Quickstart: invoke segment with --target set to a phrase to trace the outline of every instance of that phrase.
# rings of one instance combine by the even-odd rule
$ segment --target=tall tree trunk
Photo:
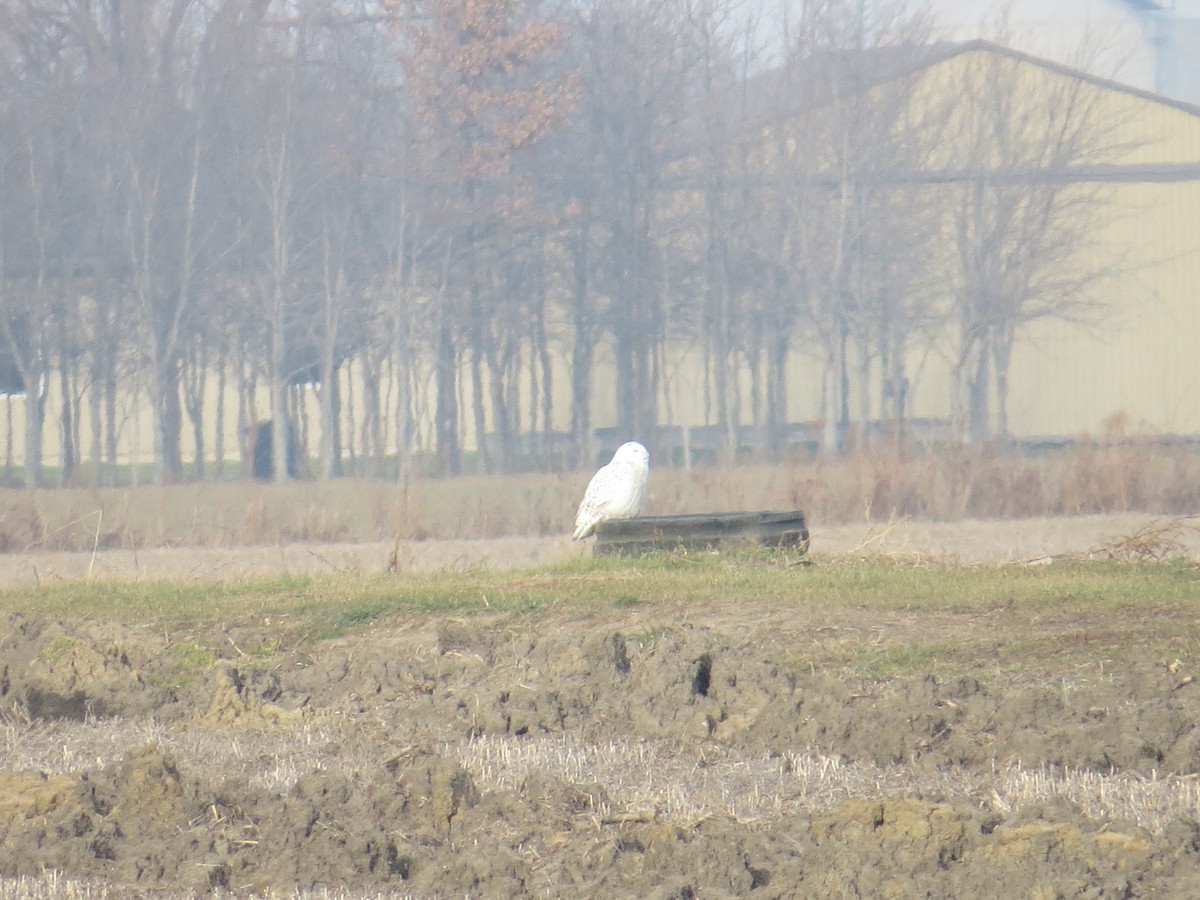
[[[789,339],[785,330],[781,329],[767,342],[767,360],[766,411],[768,439],[772,459],[778,463],[785,449],[788,420],[787,395],[787,363]]]
[[[649,349],[655,338],[650,330],[658,324],[650,321],[646,252],[647,237],[641,232],[636,200],[626,198],[622,216],[614,225],[614,254],[626,263],[627,270],[616,288],[616,314],[620,320],[614,323],[617,415],[621,441],[636,438],[648,440],[654,402],[651,365]]]
[[[206,476],[206,447],[204,415],[204,405],[208,371],[208,341],[202,340],[192,348],[191,357],[185,368],[183,380],[184,405],[192,430],[194,448],[193,469],[193,480],[203,482]]]
[[[182,478],[183,469],[181,440],[182,424],[182,414],[180,394],[180,365],[177,359],[167,364],[161,376],[161,393],[159,399],[162,459],[164,483],[178,483]]]
[[[488,353],[489,380],[493,421],[500,449],[498,470],[502,472],[512,472],[515,462],[515,452],[513,430],[513,418],[511,413],[509,392],[510,348],[506,347],[501,349],[493,349]]]
[[[320,476],[323,481],[342,475],[341,450],[336,419],[339,411],[336,402],[340,363],[337,356],[343,310],[350,297],[340,241],[335,242],[330,232],[331,224],[326,218],[323,222],[323,251],[322,258],[323,288],[320,329],[319,388],[318,395],[320,430],[319,446]],[[378,390],[368,411],[367,421],[373,424],[379,419]],[[370,365],[365,373],[368,378],[378,378],[379,367]],[[343,236],[347,231],[343,223],[337,232]]]
[[[104,358],[107,354],[107,346],[96,346],[91,357],[90,388],[88,395],[89,427],[89,464],[91,471],[91,484],[96,487],[104,485],[103,460],[103,430],[102,403]]]
[[[213,448],[215,476],[215,480],[220,481],[225,479],[225,425],[228,355],[227,345],[223,342],[220,347],[217,363],[217,381],[214,437]]]
[[[286,348],[282,312],[277,312],[271,331],[271,386],[270,395],[272,434],[272,476],[275,482],[286,482],[291,475],[288,464],[292,430],[288,405],[288,383],[286,375]],[[277,310],[282,310],[283,298],[277,295],[275,302]]]
[[[554,428],[553,421],[553,365],[545,327],[544,303],[540,306],[535,328],[535,342],[532,351],[536,356],[541,373],[541,414],[542,436],[539,445],[540,464],[544,465],[548,461],[550,446]]]
[[[573,337],[571,376],[571,435],[573,462],[575,468],[591,468],[595,458],[595,451],[591,418],[591,386],[595,347],[593,331],[594,312],[590,307],[590,228],[585,217],[573,243],[572,264],[573,284],[571,298]]]
[[[720,430],[722,455],[731,461],[736,450],[738,421],[731,411],[731,397],[735,390],[736,378],[731,371],[732,348],[730,330],[728,269],[723,228],[723,180],[717,172],[706,192],[708,237],[705,255],[705,292],[707,311],[706,320],[711,351],[717,423]]]
[[[192,428],[194,447],[193,477],[198,483],[206,480],[206,442],[204,416],[204,395],[207,382],[206,369],[202,367],[196,374],[197,384],[188,390],[187,411]]]
[[[311,433],[311,424],[308,405],[305,401],[307,394],[306,387],[289,385],[287,391],[289,418],[289,427],[288,434],[290,443],[286,450],[290,477],[295,478],[307,472],[308,460],[309,437]]]
[[[332,473],[332,477],[341,477],[345,475],[345,470],[342,457],[343,453],[342,426],[342,394],[340,372],[340,368],[335,368],[332,373],[329,385],[331,409],[332,451],[335,464]]]
[[[546,264],[546,236],[542,231],[537,240],[535,288],[532,293],[532,304],[529,339],[530,343],[530,374],[531,386],[530,409],[530,429],[534,439],[532,448],[540,466],[547,463],[553,427],[553,371],[546,327],[547,287],[545,270]]]
[[[883,378],[882,393],[884,404],[884,413],[899,430],[908,414],[908,381],[905,370],[905,362],[903,356],[903,347],[898,344],[889,344],[887,356],[881,367],[881,373]]]
[[[253,465],[258,416],[254,396],[256,392],[251,373],[245,357],[245,344],[240,344],[235,362],[237,377],[238,423],[238,437],[239,455],[243,476],[253,476]]]
[[[750,415],[749,420],[757,430],[763,430],[765,423],[764,415],[763,368],[765,354],[761,347],[761,341],[756,337],[753,350],[748,350],[745,355],[746,365],[750,375]]]
[[[339,394],[339,404],[345,411],[344,431],[340,432],[345,436],[344,447],[345,451],[344,455],[349,463],[343,467],[358,476],[363,475],[364,467],[359,465],[360,454],[356,437],[357,431],[356,406],[354,389],[357,379],[348,378],[345,385],[345,400],[342,404]]]
[[[321,480],[329,480],[342,474],[341,450],[336,419],[339,413],[336,402],[337,384],[339,373],[335,367],[332,341],[325,340],[322,347],[320,366],[320,386],[318,394],[320,423],[320,444],[319,455],[321,462]],[[367,378],[374,377],[368,371]]]
[[[617,422],[621,440],[627,440],[638,435],[638,408],[639,398],[637,384],[639,374],[635,369],[636,354],[633,339],[627,327],[619,330],[615,340],[614,359],[616,370],[616,388]]]
[[[408,338],[401,328],[398,312],[393,337],[397,390],[394,409],[395,433],[394,437],[397,455],[397,481],[406,482],[410,474],[411,462],[411,446],[415,415],[413,399],[413,368]]]
[[[38,488],[43,486],[43,426],[45,407],[44,386],[27,383],[24,457],[25,455],[25,487]]]
[[[70,357],[64,341],[60,343],[59,366],[61,444],[61,484],[66,487],[74,484],[77,456],[73,409],[74,407],[71,387],[72,383],[70,367]]]
[[[436,441],[442,474],[449,476],[459,475],[462,470],[461,452],[458,437],[458,362],[449,312],[443,291],[440,304],[435,367],[436,395]]]
[[[508,467],[511,472],[516,463],[521,447],[520,437],[524,427],[519,386],[523,363],[522,347],[518,335],[510,338],[511,344],[506,354],[508,361],[505,367],[506,403],[508,425],[507,430],[509,448],[506,452],[509,457]],[[536,412],[532,418],[536,423]]]
[[[833,334],[825,353],[822,377],[822,395],[821,412],[823,421],[821,443],[821,453],[829,455],[840,455],[843,451],[843,428],[845,369],[846,365],[845,356],[846,345],[839,328],[835,325]]]
[[[14,465],[14,442],[13,399],[12,393],[5,393],[6,428],[5,449],[5,485],[12,484]]]
[[[576,468],[589,468],[595,460],[595,450],[591,416],[590,396],[594,355],[594,345],[577,328],[572,353],[571,386],[571,423],[574,464]]]
[[[969,374],[967,402],[967,443],[978,444],[987,440],[989,430],[990,356],[988,341],[981,339],[978,343]]]
[[[529,354],[529,364],[528,405],[529,419],[527,431],[523,422],[518,424],[518,440],[533,459],[539,462],[544,461],[548,430],[542,415],[544,408],[542,401],[544,368],[540,365],[539,340],[544,338],[544,333],[540,339],[538,333],[540,326],[541,312],[536,306],[531,311],[528,336]],[[523,436],[528,433],[528,444],[523,443]],[[514,380],[514,391],[519,378],[519,374]]]
[[[362,380],[364,417],[363,428],[364,443],[363,456],[365,470],[364,474],[373,478],[382,477],[384,471],[385,451],[382,424],[382,366],[373,360],[369,360]]]
[[[723,303],[718,299],[715,304],[712,328],[710,340],[713,346],[711,353],[717,423],[721,433],[721,442],[722,454],[731,460],[736,446],[736,423],[731,413],[730,399],[731,391],[730,354],[726,331],[723,321]]]
[[[993,436],[1005,441],[1009,436],[1009,423],[1007,409],[1010,369],[1014,336],[1006,329],[1005,332],[997,335],[993,347],[993,371],[995,382],[995,427]]]
[[[206,465],[206,441],[203,414],[203,401],[201,397],[194,410],[189,410],[189,417],[192,426],[194,447],[193,470],[193,480],[203,483],[207,478]]]
[[[857,445],[858,449],[864,449],[871,445],[872,437],[870,433],[871,421],[871,372],[869,348],[865,339],[858,341],[857,375],[859,399],[859,406],[857,418]]]
[[[482,335],[474,332],[471,339],[472,347],[470,354],[469,353],[473,419],[476,438],[477,461],[476,471],[489,472],[494,471],[488,441],[486,411],[487,402],[483,380],[483,365],[482,352],[478,343],[483,340]]]
[[[119,388],[115,360],[111,356],[106,361],[103,384],[104,419],[105,423],[105,460],[109,469],[109,482],[115,485],[117,481],[117,470],[119,458],[117,400]]]

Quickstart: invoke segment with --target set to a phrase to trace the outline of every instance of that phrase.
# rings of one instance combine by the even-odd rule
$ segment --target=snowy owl
[[[649,468],[649,454],[646,447],[634,440],[623,444],[617,449],[611,461],[596,472],[589,483],[577,513],[573,539],[579,540],[591,535],[597,525],[605,520],[630,518],[638,515],[643,501]]]

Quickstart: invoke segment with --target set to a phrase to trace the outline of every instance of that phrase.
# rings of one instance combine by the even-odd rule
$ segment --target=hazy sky
[[[1007,4],[990,0],[911,0],[912,8],[928,7],[937,26],[938,39],[965,40],[982,37],[997,40],[1017,49],[1072,65],[1148,90],[1155,90],[1155,64],[1147,18],[1139,17],[1123,0],[1010,0]],[[779,40],[778,23],[801,4],[796,0],[745,0],[743,16],[762,15],[762,40],[765,45],[776,46]],[[1181,14],[1190,9],[1200,16],[1200,0],[1178,0],[1177,7]]]
[[[1012,0],[1003,6],[987,0],[930,0],[929,5],[938,24],[950,39],[1003,36],[1003,43],[1034,54],[1044,56],[1149,90],[1155,88],[1155,67],[1148,19],[1135,13],[1128,4],[1119,0]],[[1008,14],[1002,16],[997,10],[1005,8]]]

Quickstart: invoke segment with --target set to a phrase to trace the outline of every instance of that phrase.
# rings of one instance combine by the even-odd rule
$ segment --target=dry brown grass
[[[822,812],[850,799],[921,795],[969,800],[984,809],[1007,813],[1028,805],[1063,798],[1079,806],[1081,813],[1099,821],[1124,820],[1157,834],[1178,817],[1200,815],[1200,783],[1195,776],[1144,777],[1134,774],[1105,774],[1074,769],[1024,768],[1019,763],[997,768],[988,773],[956,768],[925,772],[910,766],[884,767],[797,752],[755,757],[713,746],[700,749],[661,742],[615,741],[585,745],[568,738],[516,739],[504,737],[485,737],[447,747],[483,786],[516,790],[534,772],[550,773],[579,784],[600,783],[610,798],[609,807],[595,811],[601,817],[620,815],[654,821],[688,823],[712,816],[729,816],[743,822],[759,822],[789,814]]]
[[[57,872],[51,872],[38,876],[0,879],[0,900],[111,900],[119,896],[104,885],[68,878]]]
[[[164,897],[163,892],[117,887],[67,877],[51,870],[43,875],[0,879],[0,900],[139,900]],[[268,895],[276,900],[404,900],[411,895],[392,892],[367,893],[323,888],[315,890],[298,890],[286,893],[273,893]],[[237,894],[218,889],[204,896],[216,899],[237,897]],[[174,891],[169,895],[178,900],[199,896],[191,892]]]
[[[558,535],[566,531],[589,472],[420,480],[408,484],[347,480],[332,483],[183,485],[166,487],[5,492],[0,498],[0,552],[179,546],[229,546],[310,542],[350,542]],[[798,508],[823,525],[866,521],[984,519],[1131,512],[1182,515],[1200,509],[1200,451],[1183,446],[1138,445],[1109,441],[1035,455],[960,447],[914,452],[893,448],[861,453],[840,459],[729,467],[653,470],[646,514]]]
[[[1087,555],[1091,558],[1101,558],[1127,562],[1157,562],[1189,556],[1190,550],[1188,539],[1200,535],[1200,516],[1182,516],[1176,518],[1150,521],[1130,533],[1100,544],[1090,550]]]
[[[1200,818],[1200,777],[1095,772],[1070,768],[1025,768],[1017,761],[988,770],[955,767],[933,770],[910,766],[881,766],[796,751],[755,756],[719,745],[624,739],[587,743],[568,736],[540,737],[485,736],[445,744],[440,750],[469,769],[483,790],[519,790],[530,774],[547,773],[577,784],[599,784],[609,800],[593,811],[597,817],[688,824],[713,816],[728,816],[742,822],[766,822],[784,816],[820,813],[848,800],[886,796],[934,795],[968,801],[985,810],[1005,813],[1060,798],[1077,805],[1083,814],[1098,821],[1126,821],[1157,834],[1179,817]],[[369,773],[381,765],[377,746],[355,738],[354,724],[335,717],[267,728],[217,729],[194,725],[167,728],[150,721],[116,728],[107,720],[73,723],[24,722],[10,718],[4,726],[0,770],[74,774],[115,762],[136,748],[155,743],[178,760],[181,768],[206,779],[244,778],[252,785],[284,793],[308,772]]]

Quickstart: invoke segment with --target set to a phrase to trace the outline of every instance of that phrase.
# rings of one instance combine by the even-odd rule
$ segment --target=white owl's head
[[[629,441],[619,446],[614,454],[613,462],[621,462],[641,467],[649,467],[649,452],[643,444],[635,441]]]

